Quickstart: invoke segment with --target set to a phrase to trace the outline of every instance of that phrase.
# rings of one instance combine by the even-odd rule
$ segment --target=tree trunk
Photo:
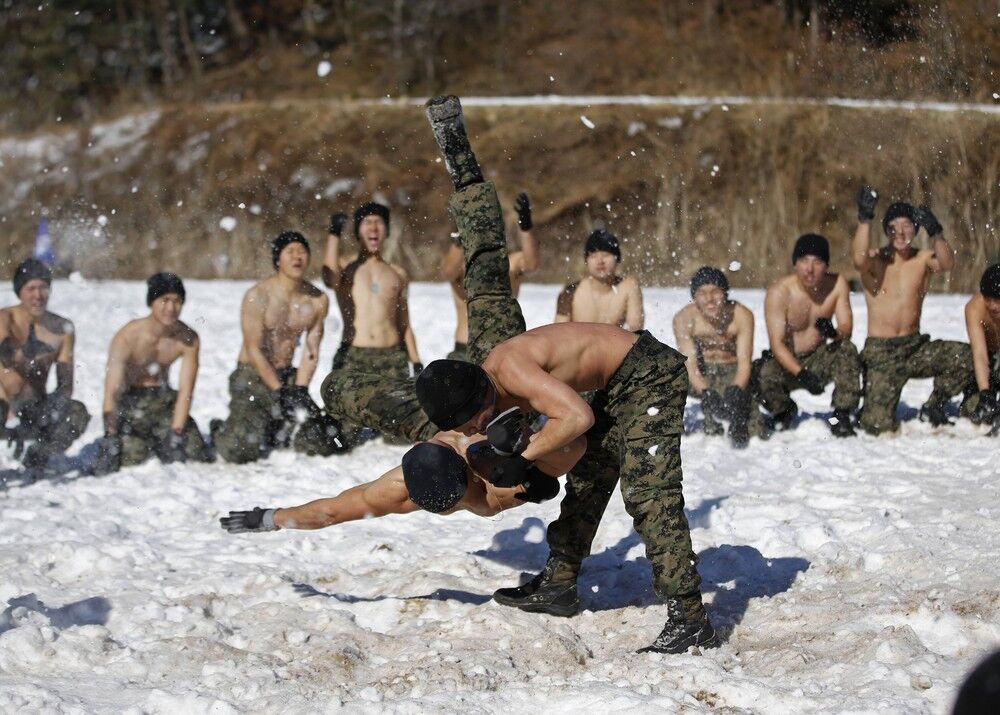
[[[820,34],[820,15],[819,11],[818,0],[810,0],[809,13],[810,35],[810,51],[812,55],[815,55],[818,49]]]
[[[187,10],[190,0],[177,0],[176,9],[177,7],[179,36],[184,53],[188,64],[192,72],[196,79],[200,79],[202,74],[201,59],[193,42],[190,30],[190,26],[187,14]]]
[[[251,37],[249,29],[239,10],[235,0],[225,0],[226,16],[238,46],[245,50],[249,48]]]
[[[174,46],[174,41],[170,16],[169,0],[152,0],[152,6],[154,18],[155,32],[163,57],[161,68],[163,84],[168,86],[173,84],[178,78],[178,64]]]

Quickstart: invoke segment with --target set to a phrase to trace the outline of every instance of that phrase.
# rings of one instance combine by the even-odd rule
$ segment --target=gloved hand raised
[[[328,228],[329,233],[339,237],[342,236],[343,229],[348,219],[347,213],[339,212],[332,215],[330,219],[329,230]]]
[[[518,194],[515,201],[515,210],[517,214],[519,228],[523,231],[530,231],[533,225],[530,202],[527,194],[523,192]]]
[[[871,187],[865,184],[859,191],[857,199],[858,211],[858,218],[861,223],[871,221],[875,215],[875,207],[878,200],[878,192]]]
[[[220,524],[222,528],[230,533],[263,532],[279,530],[274,521],[274,514],[277,509],[256,507],[251,511],[230,511],[229,516],[220,518]]]
[[[943,228],[938,220],[929,207],[925,205],[922,205],[915,210],[915,215],[916,223],[927,231],[928,236],[934,237],[942,233]]]
[[[300,423],[310,418],[320,417],[321,411],[309,394],[307,386],[294,386],[284,385],[276,391],[282,417],[286,422],[295,423]]]
[[[828,340],[836,340],[840,338],[840,336],[831,318],[817,318],[815,322],[815,326],[821,336]]]
[[[802,387],[814,395],[818,395],[823,393],[825,388],[824,384],[817,375],[806,368],[802,368],[797,376],[797,380]]]

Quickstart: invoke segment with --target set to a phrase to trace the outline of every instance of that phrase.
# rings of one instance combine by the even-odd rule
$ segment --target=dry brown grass
[[[834,268],[850,273],[847,246],[855,224],[854,196],[861,181],[870,181],[883,192],[882,209],[894,196],[932,205],[959,253],[958,268],[936,287],[964,292],[975,285],[985,264],[1000,256],[1000,124],[983,115],[778,106],[696,109],[621,107],[468,109],[475,149],[507,207],[521,189],[531,192],[544,254],[539,280],[561,281],[579,272],[581,240],[600,221],[622,237],[628,270],[637,271],[647,283],[680,284],[701,263],[744,264],[732,279],[737,286],[761,286],[787,269],[790,245],[800,233],[817,230],[831,238]],[[419,107],[373,107],[298,100],[165,110],[135,158],[93,153],[80,138],[42,174],[35,159],[5,157],[0,190],[5,199],[3,245],[10,265],[28,252],[40,208],[47,207],[57,242],[87,276],[137,278],[163,268],[192,277],[249,277],[268,273],[267,238],[288,227],[301,230],[313,239],[316,270],[328,215],[377,194],[393,206],[391,253],[419,279],[431,279],[451,225],[445,209],[450,187]],[[347,194],[316,200],[331,183],[344,178],[358,181]],[[232,234],[218,227],[225,214],[239,219]],[[102,230],[94,221],[100,213],[112,219]],[[14,200],[17,185],[28,186],[25,197]],[[259,216],[237,206],[261,206]],[[586,114],[596,127],[586,128],[579,115]]]

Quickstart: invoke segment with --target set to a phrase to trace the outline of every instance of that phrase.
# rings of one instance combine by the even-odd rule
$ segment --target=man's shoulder
[[[304,280],[302,287],[302,292],[307,298],[317,300],[328,300],[327,294],[322,290],[310,282]]]
[[[560,293],[567,293],[571,294],[576,292],[582,282],[580,280],[564,285]]]
[[[182,343],[184,346],[189,347],[196,345],[200,340],[198,333],[191,327],[182,321],[178,321],[176,325],[175,339]]]
[[[767,288],[766,293],[766,297],[783,296],[787,296],[796,278],[794,274],[788,274],[780,277],[774,280]]]
[[[745,305],[737,301],[732,301],[734,318],[741,319],[748,319],[753,320],[753,311]]]
[[[74,329],[72,321],[58,314],[47,311],[42,318],[41,323],[46,329],[55,334],[67,334],[72,333]]]
[[[694,303],[690,302],[675,313],[675,320],[694,320],[698,314],[697,306]]]
[[[400,265],[392,263],[387,263],[390,269],[403,281],[408,281],[408,274],[406,270]]]

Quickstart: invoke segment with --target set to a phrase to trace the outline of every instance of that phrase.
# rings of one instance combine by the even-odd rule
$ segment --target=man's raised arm
[[[929,263],[932,272],[947,272],[952,270],[955,264],[954,252],[943,235],[943,227],[928,206],[920,206],[916,211],[916,219],[918,224],[924,228],[932,241],[933,255]]]
[[[334,497],[317,499],[298,506],[286,508],[267,508],[257,507],[251,510],[229,512],[229,516],[220,518],[220,526],[230,533],[261,532],[282,529],[315,530],[350,521],[393,514],[404,514],[419,510],[418,506],[411,501],[402,476],[402,467],[396,467],[377,479],[348,489]]]
[[[321,272],[323,283],[329,288],[335,290],[339,281],[341,273],[340,258],[340,241],[343,230],[348,218],[345,213],[338,213],[331,216]]]
[[[518,267],[520,275],[527,274],[539,269],[539,244],[533,232],[532,212],[528,195],[523,192],[516,197],[515,208],[518,219],[518,232],[521,256],[521,261]]]
[[[852,241],[852,259],[854,267],[863,274],[871,273],[872,259],[870,255],[871,241],[871,223],[875,215],[875,207],[878,197],[877,191],[867,185],[860,188],[857,199],[859,224]]]

